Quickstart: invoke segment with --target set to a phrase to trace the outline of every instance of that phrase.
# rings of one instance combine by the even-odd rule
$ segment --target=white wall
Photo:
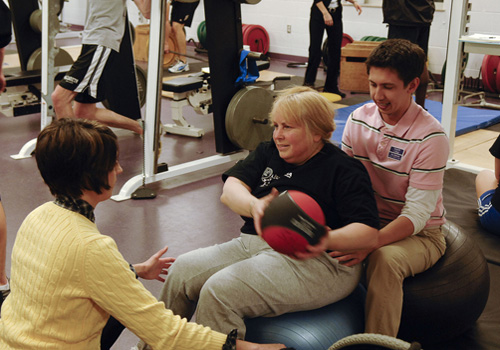
[[[270,37],[270,52],[302,57],[306,60],[309,42],[308,33],[308,22],[312,0],[263,0],[255,5],[242,4],[242,21],[246,24],[258,24],[263,26],[267,31]],[[358,16],[354,8],[348,2],[344,7],[343,17],[344,31],[356,40],[368,35],[385,37],[387,33],[387,27],[382,22],[382,9],[378,6],[364,5],[362,14]],[[442,11],[436,11],[431,29],[429,57],[429,67],[431,72],[440,74],[445,59],[451,0],[444,0]],[[477,33],[500,35],[500,0],[469,0],[472,6],[470,16],[470,34]],[[64,13],[64,20],[70,23],[83,24],[85,2],[80,0],[71,0],[65,4]],[[197,41],[197,27],[204,19],[204,7],[202,0],[196,12],[191,28],[186,28],[187,38],[192,38]],[[478,77],[483,55],[471,54],[465,74],[467,76]],[[131,21],[137,25],[140,20],[137,10],[132,2],[128,2]],[[291,25],[291,33],[287,33],[287,25]],[[365,0],[371,3],[377,0]]]

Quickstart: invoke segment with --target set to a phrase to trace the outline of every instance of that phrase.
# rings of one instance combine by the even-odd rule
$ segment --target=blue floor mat
[[[457,116],[456,137],[475,130],[486,128],[500,122],[500,110],[496,110],[488,109],[464,107],[458,106]],[[335,144],[340,145],[343,131],[348,117],[355,109],[371,101],[361,103],[338,109],[336,112],[335,121],[337,126],[335,131],[332,136],[331,141]],[[430,100],[426,100],[425,106],[428,110],[437,120],[441,121],[442,103],[440,102]]]

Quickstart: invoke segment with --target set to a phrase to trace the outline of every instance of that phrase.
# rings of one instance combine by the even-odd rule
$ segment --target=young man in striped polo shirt
[[[370,93],[373,103],[368,103],[354,111],[347,121],[342,141],[342,149],[351,156],[362,161],[369,173],[375,193],[381,224],[378,249],[339,255],[338,259],[350,266],[366,260],[368,289],[365,332],[396,336],[399,328],[403,301],[402,283],[405,278],[427,270],[443,255],[446,247],[441,227],[445,222],[442,192],[444,172],[449,152],[448,138],[438,121],[425,110],[414,102],[412,95],[417,89],[426,60],[424,50],[404,39],[389,39],[373,51],[366,63],[369,77]]]

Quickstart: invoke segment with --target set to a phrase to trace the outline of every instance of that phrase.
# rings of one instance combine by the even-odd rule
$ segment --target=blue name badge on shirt
[[[393,160],[401,161],[402,157],[404,153],[404,149],[399,148],[392,146],[391,145],[388,156],[391,159],[395,159]]]

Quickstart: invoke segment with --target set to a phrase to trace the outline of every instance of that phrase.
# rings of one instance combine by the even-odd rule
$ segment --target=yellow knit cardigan
[[[3,304],[0,322],[0,349],[60,349],[83,350],[100,349],[101,332],[109,316],[112,315],[139,337],[156,349],[195,349],[220,350],[227,336],[177,317],[152,295],[135,277],[128,264],[119,252],[113,239],[99,233],[96,225],[82,215],[60,207],[53,203],[46,203],[34,210],[24,221],[18,232],[12,254],[11,271],[11,294]]]

